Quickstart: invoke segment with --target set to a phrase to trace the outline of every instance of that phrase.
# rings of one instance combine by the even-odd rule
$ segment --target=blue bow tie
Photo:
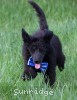
[[[48,67],[48,63],[46,62],[42,62],[41,64],[40,71],[44,73],[44,71],[45,73]],[[33,59],[34,58],[30,57],[27,64],[29,67],[35,67],[35,65],[33,61]]]

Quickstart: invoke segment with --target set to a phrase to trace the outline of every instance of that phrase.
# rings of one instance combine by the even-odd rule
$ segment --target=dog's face
[[[51,39],[53,35],[54,34],[46,33],[45,34],[43,37],[37,38],[30,36],[28,34],[23,28],[22,30],[22,37],[24,42],[27,47],[27,48],[29,51],[33,59],[34,63],[38,65],[39,64],[41,64],[46,53],[48,48],[47,49],[48,44],[48,42],[49,44]],[[40,33],[39,32],[39,34],[40,34]]]

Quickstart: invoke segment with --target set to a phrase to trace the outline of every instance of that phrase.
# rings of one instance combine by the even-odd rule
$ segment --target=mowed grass
[[[45,91],[51,92],[51,88],[44,83],[42,74],[39,74],[36,79],[29,81],[25,81],[24,83],[20,77],[23,71],[23,67],[22,50],[22,44],[21,29],[24,28],[30,34],[35,31],[39,28],[38,19],[36,15],[36,14],[32,8],[28,3],[27,0],[0,0],[0,100],[52,100],[77,100],[77,0],[33,0],[38,3],[44,11],[46,16],[49,27],[60,39],[62,43],[63,49],[64,55],[65,53],[66,59],[65,68],[63,72],[60,72],[57,67],[56,73],[57,72],[55,85],[53,89],[53,95],[48,94]],[[24,93],[23,95],[22,90],[26,90],[29,91],[30,89],[34,91],[36,90],[38,91],[42,89],[43,87],[43,91],[46,93],[41,94],[31,93],[30,94]],[[14,95],[15,93],[15,89],[19,89],[21,93],[18,93],[18,95]]]

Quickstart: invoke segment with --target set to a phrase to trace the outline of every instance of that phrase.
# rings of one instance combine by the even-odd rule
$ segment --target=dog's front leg
[[[56,78],[56,57],[54,52],[53,54],[49,55],[48,60],[49,58],[48,63],[48,68],[45,74],[45,81],[46,83],[49,82],[50,86],[53,86]]]
[[[22,77],[22,78],[24,81],[27,80],[31,80],[31,79],[36,77],[37,76],[37,72],[35,71],[36,70],[28,66],[26,66],[24,67],[24,71]]]
[[[44,76],[46,84],[47,83],[49,82],[50,86],[53,86],[56,78],[56,72],[54,68],[50,69],[49,69]]]
[[[23,44],[22,55],[24,59],[24,70],[22,75],[22,79],[25,80],[29,80],[36,77],[37,73],[35,70],[36,69],[30,68],[32,67],[27,66],[27,62],[28,62],[30,55],[31,57],[30,53],[25,44]]]
[[[51,69],[50,70],[48,75],[49,77],[49,82],[50,86],[54,85],[54,84],[56,77],[56,72],[54,68],[53,68]]]

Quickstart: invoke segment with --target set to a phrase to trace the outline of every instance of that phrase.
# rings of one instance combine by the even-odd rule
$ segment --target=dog
[[[49,30],[49,29],[46,19],[45,15],[43,11],[39,6],[38,4],[37,4],[33,1],[28,1],[30,5],[34,8],[37,13],[37,15],[39,19],[39,21],[40,29],[32,35],[29,35],[23,28],[22,31],[23,47],[22,52],[24,60],[24,71],[22,76],[23,80],[29,80],[36,77],[38,72],[41,72],[41,70],[38,70],[41,68],[41,64],[42,62],[46,62],[48,63],[48,67],[46,71],[44,73],[44,79],[46,83],[49,82],[50,86],[53,86],[55,82],[56,76],[56,67],[57,65],[59,69],[61,72],[64,68],[65,58],[65,56],[62,51],[62,47],[61,43],[59,39],[53,32],[54,31]],[[31,56],[33,61],[33,62],[35,66],[33,67],[27,65],[27,64]]]

